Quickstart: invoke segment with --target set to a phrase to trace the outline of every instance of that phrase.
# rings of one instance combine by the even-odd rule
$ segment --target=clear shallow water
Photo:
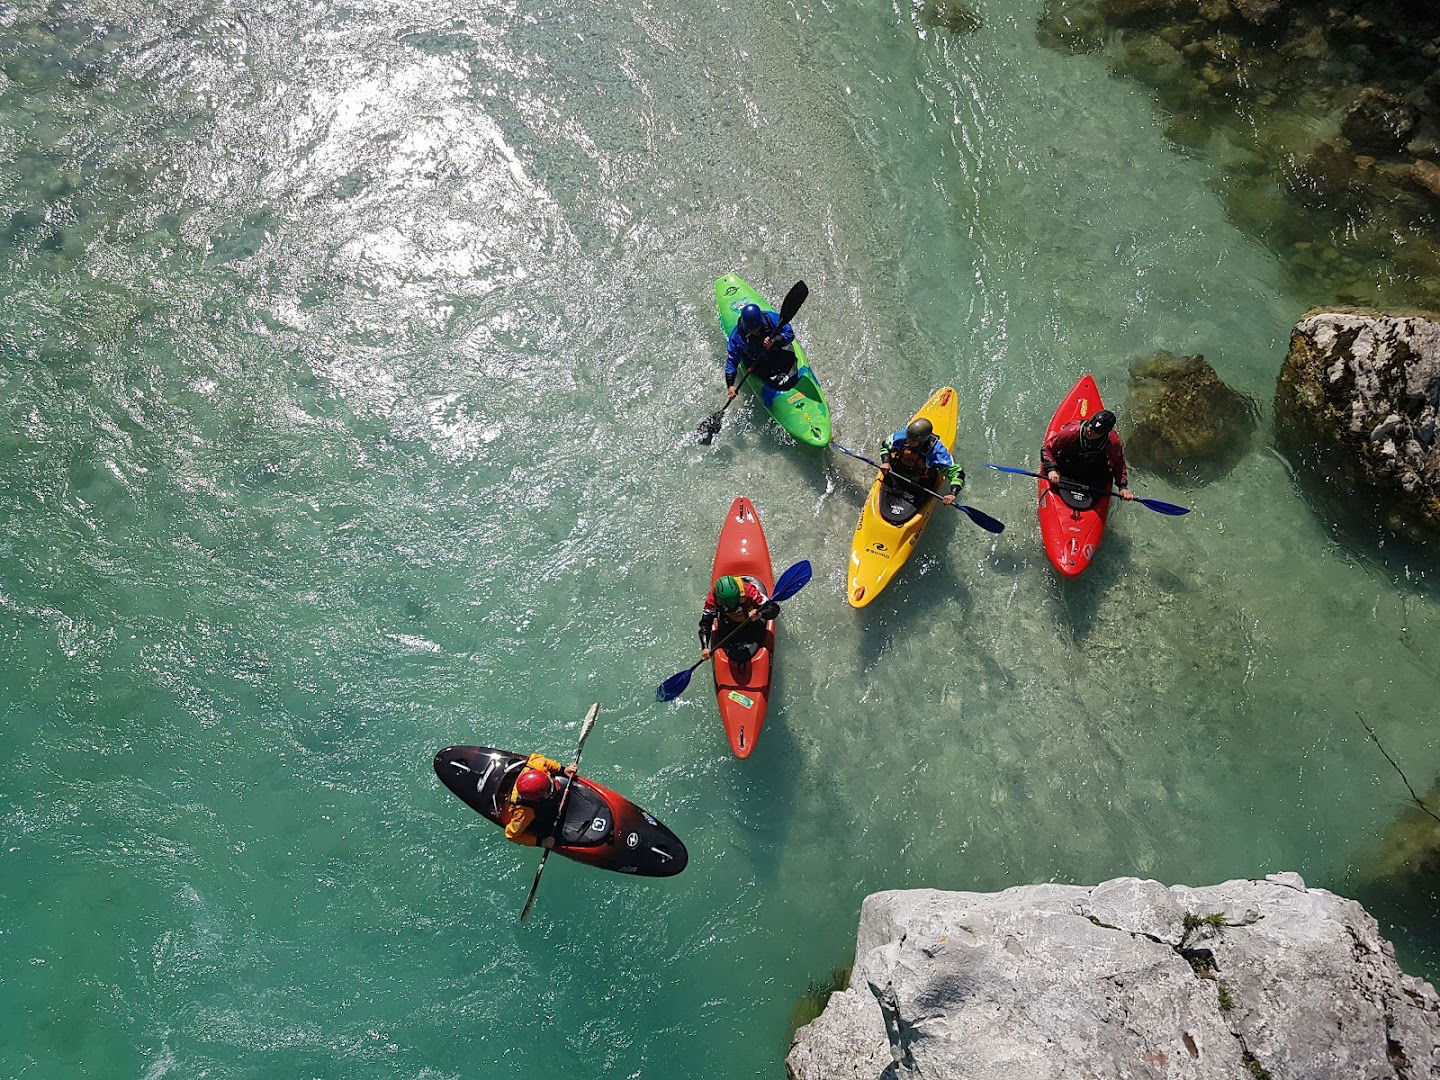
[[[1145,477],[1145,492],[1198,507],[1182,522],[1126,507],[1087,579],[1062,587],[1039,553],[1029,487],[978,466],[1027,463],[1052,404],[1084,369],[1120,404],[1129,358],[1158,347],[1206,353],[1227,380],[1267,403],[1301,297],[1281,295],[1272,258],[1231,226],[1207,186],[1209,166],[1170,149],[1141,91],[1034,43],[1034,4],[989,5],[974,37],[946,38],[914,11],[745,3],[677,12],[634,4],[175,6],[150,14],[99,3],[8,10],[4,94],[3,503],[0,968],[0,1075],[461,1077],[515,1069],[536,1047],[584,1077],[779,1075],[787,1014],[808,980],[849,957],[860,898],[889,887],[989,888],[1132,873],[1194,883],[1292,868],[1338,891],[1364,890],[1366,861],[1404,793],[1353,717],[1361,708],[1418,784],[1433,772],[1437,607],[1425,566],[1338,543],[1263,449],[1218,485],[1185,493]],[[1012,525],[995,539],[956,515],[935,521],[906,573],[863,614],[843,603],[844,560],[868,476],[855,462],[790,446],[750,401],[735,406],[713,448],[685,436],[721,399],[711,281],[733,268],[776,298],[799,276],[812,287],[799,331],[833,401],[839,441],[867,447],[947,382],[964,395],[959,453],[973,477],[968,499]],[[567,755],[586,705],[604,703],[584,770],[649,806],[687,840],[692,866],[672,882],[634,882],[555,860],[531,925],[514,921],[535,865],[440,788],[428,764],[438,746],[471,741]],[[739,492],[756,500],[778,567],[808,556],[818,574],[785,615],[777,703],[751,761],[730,759],[703,678],[678,705],[654,705],[653,686],[686,662],[721,514]],[[1412,971],[1440,971],[1433,923],[1388,926]]]

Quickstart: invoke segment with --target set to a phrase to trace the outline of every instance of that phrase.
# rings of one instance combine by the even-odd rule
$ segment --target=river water
[[[1219,483],[1187,492],[1138,473],[1137,491],[1197,508],[1183,520],[1123,507],[1087,577],[1062,586],[1040,553],[1030,483],[980,466],[1030,463],[1048,413],[1083,370],[1122,406],[1130,358],[1160,348],[1205,354],[1228,382],[1268,405],[1291,325],[1312,299],[1283,294],[1275,257],[1225,219],[1209,163],[1172,148],[1144,91],[1108,77],[1100,59],[1040,49],[1032,0],[994,0],[968,37],[934,24],[935,4],[504,2],[22,3],[1,8],[4,215],[0,627],[0,1076],[474,1078],[542,1066],[589,1078],[780,1076],[790,1009],[809,981],[850,958],[860,899],[882,887],[981,889],[1132,874],[1195,884],[1295,869],[1314,884],[1364,896],[1368,864],[1405,791],[1357,721],[1362,712],[1419,787],[1440,761],[1433,711],[1440,646],[1432,566],[1336,536],[1264,446]],[[1002,537],[938,515],[903,575],[863,613],[844,604],[845,558],[869,475],[857,462],[790,444],[747,395],[709,448],[688,435],[722,399],[712,280],[733,269],[775,299],[802,277],[812,292],[796,326],[833,405],[838,442],[871,447],[943,384],[958,387],[968,501],[1010,523]],[[692,862],[680,878],[640,882],[553,859],[530,924],[516,921],[536,863],[443,790],[430,770],[436,748],[466,741],[569,756],[586,706],[603,703],[583,770],[640,801],[684,837]],[[723,513],[737,493],[755,500],[778,568],[808,557],[817,574],[783,614],[776,705],[752,759],[729,756],[703,671],[675,705],[654,703],[654,685],[694,659],[694,623]],[[1436,924],[1405,912],[1384,922],[1410,971],[1440,973]]]

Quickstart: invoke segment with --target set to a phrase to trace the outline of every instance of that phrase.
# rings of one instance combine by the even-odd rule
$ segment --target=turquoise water
[[[1309,299],[1281,294],[1275,259],[1225,220],[1207,163],[1172,149],[1142,91],[1108,77],[1099,58],[1048,53],[1034,43],[1035,2],[990,3],[976,35],[956,39],[927,24],[924,5],[862,11],[820,3],[630,4],[175,4],[150,13],[98,1],[6,9],[0,108],[5,227],[3,353],[0,800],[0,1076],[457,1078],[506,1074],[534,1060],[587,1077],[780,1076],[789,1010],[808,981],[849,958],[860,898],[881,887],[971,888],[1135,874],[1195,883],[1296,868],[1312,883],[1363,894],[1368,861],[1404,792],[1355,719],[1361,709],[1418,785],[1436,771],[1437,606],[1430,566],[1336,538],[1265,448],[1219,484],[1189,492],[1140,476],[1144,493],[1197,507],[1182,521],[1124,507],[1088,577],[1062,586],[1038,550],[1030,483],[979,466],[1027,463],[1054,402],[1085,369],[1122,405],[1129,358],[1156,348],[1202,353],[1266,411],[1291,325]],[[869,476],[854,461],[792,446],[747,398],[711,448],[687,436],[722,400],[711,281],[732,268],[776,298],[798,277],[812,289],[798,326],[847,446],[870,446],[944,383],[958,387],[969,501],[1011,524],[1001,538],[938,516],[902,577],[860,614],[842,597],[849,540]],[[531,923],[515,920],[536,864],[438,786],[429,759],[443,744],[473,742],[569,755],[585,707],[603,702],[584,770],[649,807],[687,841],[691,867],[672,881],[634,881],[553,859]],[[777,701],[753,759],[730,758],[703,676],[677,705],[654,704],[653,686],[693,659],[695,618],[723,511],[742,492],[757,503],[778,568],[805,556],[817,573],[783,618]],[[1386,925],[1412,971],[1440,973],[1435,924],[1407,918]]]

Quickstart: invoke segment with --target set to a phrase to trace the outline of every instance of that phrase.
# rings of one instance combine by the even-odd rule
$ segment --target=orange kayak
[[[712,663],[717,700],[722,721],[733,753],[740,759],[749,758],[762,729],[769,698],[775,640],[774,620],[766,622],[765,642],[748,664],[737,670],[723,650],[715,652]],[[747,576],[758,580],[767,596],[774,590],[774,580],[768,546],[758,515],[748,499],[741,497],[734,499],[720,532],[710,583],[725,575]],[[723,622],[717,633],[717,640],[724,634]]]

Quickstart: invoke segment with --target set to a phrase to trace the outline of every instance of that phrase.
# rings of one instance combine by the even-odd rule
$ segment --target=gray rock
[[[1297,874],[1192,889],[1127,878],[1092,887],[1036,885],[987,894],[919,890],[874,893],[863,903],[851,989],[833,996],[823,1015],[799,1031],[786,1064],[791,1080],[863,1077],[867,1080],[1122,1080],[1161,1077],[1195,1080],[1243,1080],[1260,1075],[1311,1080],[1418,1080],[1440,1075],[1440,998],[1429,984],[1402,974],[1374,920],[1355,902],[1307,886]]]
[[[1310,311],[1294,328],[1289,353],[1278,379],[1275,401],[1277,443],[1280,449],[1301,465],[1304,477],[1327,508],[1347,518],[1372,508],[1385,527],[1440,551],[1440,448],[1434,439],[1435,422],[1440,412],[1440,315],[1395,315],[1360,309]]]

